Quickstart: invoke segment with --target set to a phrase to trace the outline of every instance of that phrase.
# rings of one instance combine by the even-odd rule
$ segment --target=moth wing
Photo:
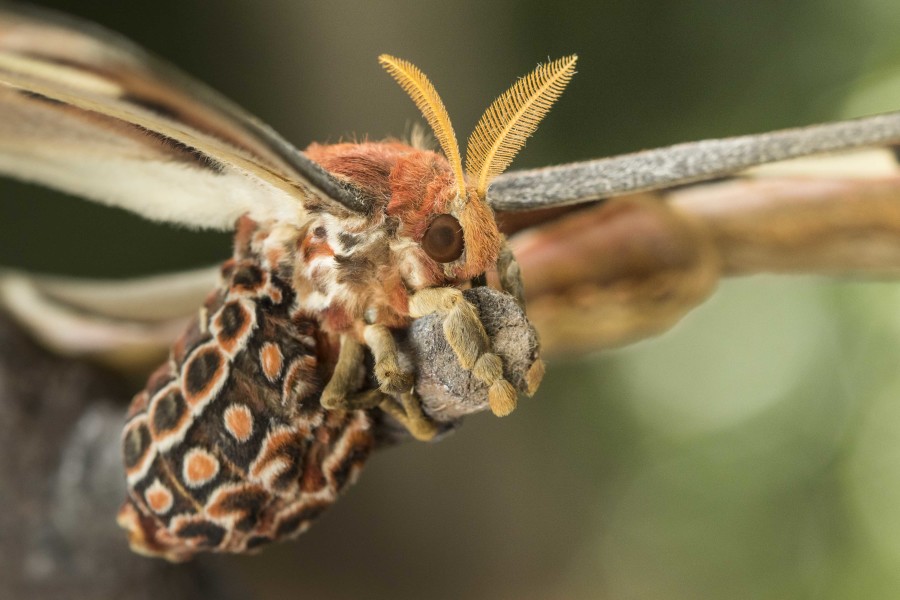
[[[219,268],[211,267],[181,273],[119,281],[110,281],[34,275],[10,270],[0,271],[0,306],[46,346],[65,355],[91,358],[124,370],[145,371],[163,359],[172,343],[180,334],[219,280]]]
[[[513,249],[525,278],[530,318],[541,333],[544,355],[590,351],[620,346],[667,330],[714,292],[721,277],[765,272],[849,275],[856,277],[895,277],[900,267],[900,246],[897,235],[899,225],[900,169],[895,151],[887,147],[871,147],[762,164],[713,181],[623,195],[570,212],[563,207],[542,211],[504,213],[502,217]]]
[[[625,194],[662,189],[736,175],[760,166],[815,155],[849,153],[865,148],[883,148],[883,155],[896,162],[896,155],[885,149],[900,146],[900,111],[864,118],[753,135],[693,142],[613,157],[531,170],[512,172],[496,177],[488,191],[488,201],[495,210],[512,212],[553,208],[590,202]],[[852,165],[865,171],[869,168],[864,160]]]
[[[277,219],[302,220],[309,202],[359,210],[358,200],[350,188],[327,173],[266,126],[208,88],[149,55],[126,40],[96,26],[40,10],[0,7],[0,173],[45,185],[103,203],[124,208],[151,219],[203,228],[230,229],[243,213],[258,220]]]

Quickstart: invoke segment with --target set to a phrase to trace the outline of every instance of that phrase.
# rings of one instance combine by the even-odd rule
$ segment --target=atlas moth
[[[584,347],[610,328],[585,302],[599,276],[595,270],[622,258],[603,256],[605,226],[635,206],[658,212],[692,183],[719,180],[717,192],[770,189],[764,165],[822,153],[850,152],[897,175],[896,157],[884,148],[900,145],[900,113],[746,137],[692,143],[617,157],[535,170],[502,174],[573,75],[574,55],[539,67],[490,106],[470,137],[464,162],[446,110],[429,80],[409,62],[383,55],[380,62],[414,100],[437,137],[442,154],[394,141],[311,146],[301,153],[259,121],[124,40],[88,24],[38,10],[0,8],[0,172],[136,212],[148,218],[187,226],[236,230],[234,254],[219,270],[219,286],[208,293],[195,317],[131,405],[122,439],[128,497],[118,517],[136,551],[180,561],[202,551],[244,552],[303,531],[355,477],[375,443],[375,429],[384,418],[398,420],[415,438],[430,439],[438,430],[410,391],[414,374],[399,365],[390,330],[405,329],[416,316],[439,313],[459,362],[489,387],[491,409],[500,416],[514,409],[516,398],[478,317],[459,289],[493,271],[502,290],[540,310],[529,312],[553,350],[562,336]],[[71,353],[133,349],[134,339],[119,342],[72,335],[53,325],[72,316],[129,318],[128,306],[147,306],[151,294],[145,286],[104,286],[107,296],[91,296],[82,285],[5,273],[1,288],[4,307],[51,347]],[[373,356],[376,387],[360,390],[365,351]],[[546,311],[568,311],[564,336],[555,335]],[[525,278],[537,271],[536,292],[524,289],[512,248],[517,246]],[[547,271],[544,255],[567,258],[572,268]],[[528,374],[528,391],[535,391],[543,372],[539,360]],[[607,199],[643,193],[637,204],[617,205]],[[677,295],[656,280],[662,305]],[[805,174],[777,181],[794,186]],[[502,234],[524,231],[507,242]],[[674,318],[662,310],[661,323]]]

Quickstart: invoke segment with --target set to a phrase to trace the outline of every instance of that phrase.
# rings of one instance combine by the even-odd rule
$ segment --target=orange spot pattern
[[[234,258],[222,266],[223,287],[208,296],[202,311],[175,345],[168,361],[157,370],[133,401],[122,440],[129,496],[119,513],[119,521],[137,552],[183,561],[202,551],[250,552],[269,542],[296,535],[336,500],[343,487],[353,480],[375,441],[368,411],[327,411],[317,401],[326,373],[320,373],[321,365],[332,365],[339,349],[322,331],[324,320],[339,322],[348,318],[343,308],[325,315],[319,310],[303,313],[295,302],[299,294],[291,271],[283,266],[273,271],[262,258],[278,259],[278,253],[267,253],[258,246],[267,242],[267,231],[253,228],[242,218]],[[320,230],[318,240],[328,237]]]
[[[266,342],[262,347],[260,351],[260,362],[265,376],[273,383],[278,379],[281,373],[283,364],[283,356],[281,351],[277,344],[270,342]]]
[[[199,487],[211,481],[219,473],[219,462],[213,455],[206,451],[201,449],[196,448],[190,450],[186,453],[184,458],[183,477],[184,482],[190,487]]]
[[[252,436],[253,430],[253,416],[249,409],[243,405],[236,404],[229,407],[224,413],[224,420],[225,428],[238,442],[245,442]]]
[[[148,506],[157,514],[165,514],[170,510],[174,502],[174,498],[172,492],[157,479],[152,485],[147,488],[144,495]]]

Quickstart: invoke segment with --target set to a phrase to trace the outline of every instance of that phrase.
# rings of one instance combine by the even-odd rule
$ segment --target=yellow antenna
[[[379,57],[379,62],[411,98],[422,113],[434,132],[446,157],[452,166],[459,195],[465,200],[467,196],[461,157],[457,140],[446,109],[434,87],[422,71],[407,61],[384,54]]]
[[[468,141],[466,155],[466,168],[470,177],[475,180],[476,190],[480,197],[484,197],[490,181],[508,167],[529,136],[533,134],[540,122],[564,90],[573,75],[577,56],[572,55],[535,68],[532,73],[521,79],[491,104],[478,123]]]

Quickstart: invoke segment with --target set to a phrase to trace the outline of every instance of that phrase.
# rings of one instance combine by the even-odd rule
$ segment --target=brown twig
[[[869,179],[781,177],[738,179],[670,191],[623,196],[576,212],[567,213],[538,231],[522,233],[510,239],[525,278],[529,315],[542,337],[543,350],[550,355],[621,346],[666,331],[713,293],[722,277],[757,273],[808,274],[855,277],[892,277],[900,273],[900,176],[887,176]]]

